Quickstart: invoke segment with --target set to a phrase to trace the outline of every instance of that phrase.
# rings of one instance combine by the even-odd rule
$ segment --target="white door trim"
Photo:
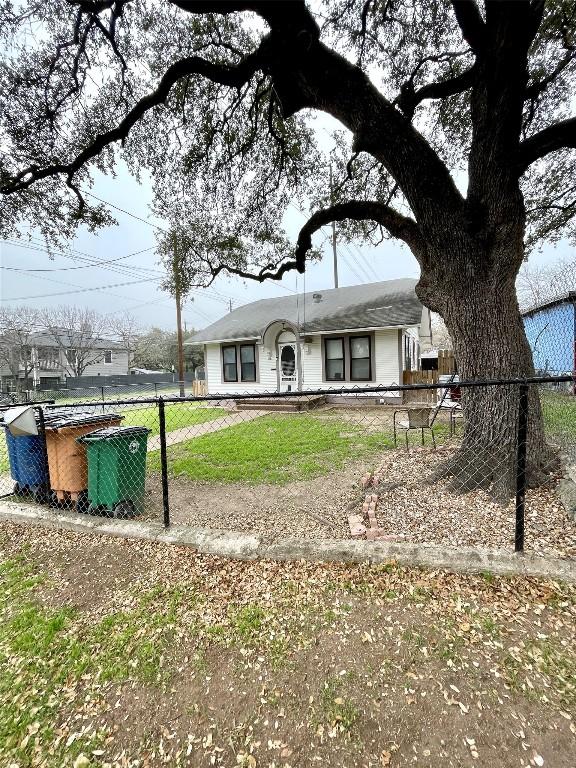
[[[296,341],[288,342],[278,343],[278,368],[279,392],[292,391],[297,391],[299,388],[299,375],[298,352],[298,345]],[[294,363],[293,372],[289,372],[290,366],[286,366],[286,372],[283,371],[282,360],[282,351],[287,348],[292,348],[294,353]]]

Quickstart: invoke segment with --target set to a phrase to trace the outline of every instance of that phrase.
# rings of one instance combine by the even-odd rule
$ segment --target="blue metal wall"
[[[552,374],[571,373],[574,369],[574,354],[575,326],[574,307],[572,303],[566,303],[536,311],[524,318],[526,334],[532,350],[536,370]]]

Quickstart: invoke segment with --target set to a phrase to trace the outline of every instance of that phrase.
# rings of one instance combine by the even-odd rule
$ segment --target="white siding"
[[[312,342],[308,344],[301,343],[300,349],[302,368],[302,390],[327,389],[339,390],[346,387],[357,386],[361,388],[379,385],[401,384],[402,368],[399,354],[398,329],[382,329],[374,332],[375,381],[369,382],[325,382],[322,378],[322,345],[320,336],[314,336]],[[238,394],[244,392],[277,392],[277,360],[275,354],[269,360],[267,349],[257,345],[259,381],[255,383],[241,382],[222,382],[222,369],[221,345],[217,343],[205,344],[205,365],[207,386],[209,394]]]
[[[268,360],[266,352],[261,346],[257,346],[259,382],[223,382],[222,367],[221,344],[205,344],[205,366],[208,394],[237,394],[245,392],[256,392],[277,391],[276,371],[269,371],[275,364],[275,359]]]
[[[309,346],[310,354],[302,353],[303,389],[337,389],[356,387],[362,388],[378,385],[390,385],[400,383],[401,373],[398,339],[398,329],[383,329],[374,332],[375,380],[371,382],[327,382],[322,380],[322,345],[320,336],[314,336],[311,344],[302,346]]]
[[[376,360],[376,383],[380,385],[402,384],[402,369],[399,340],[399,333],[397,329],[387,329],[375,332]]]

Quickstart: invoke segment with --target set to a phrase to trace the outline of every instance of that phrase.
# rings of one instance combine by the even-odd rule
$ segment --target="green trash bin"
[[[88,469],[88,513],[124,518],[134,517],[143,511],[147,446],[147,439],[151,430],[144,427],[127,427],[115,426],[94,431],[80,437],[76,440],[86,446]]]

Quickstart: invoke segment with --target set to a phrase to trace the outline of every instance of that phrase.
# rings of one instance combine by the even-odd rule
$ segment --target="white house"
[[[416,296],[414,279],[399,279],[298,295],[261,300],[240,307],[190,338],[184,343],[204,346],[208,394],[235,394],[246,392],[302,391],[397,384],[402,382],[403,371],[418,369],[421,343],[431,342],[430,311],[422,305]]]

